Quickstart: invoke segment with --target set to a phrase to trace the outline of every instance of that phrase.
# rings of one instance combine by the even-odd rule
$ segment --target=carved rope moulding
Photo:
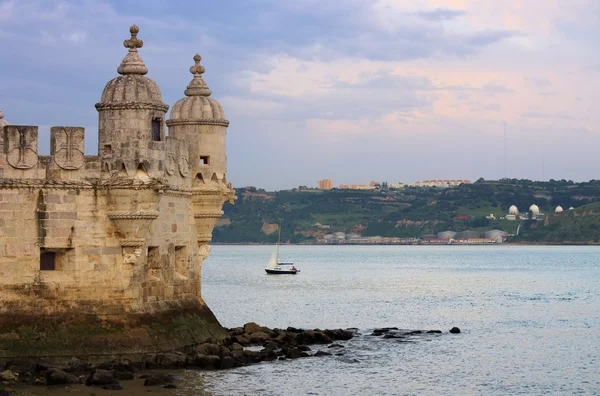
[[[167,104],[152,102],[127,102],[123,103],[97,103],[95,106],[97,110],[117,110],[132,109],[151,110],[155,110],[167,112],[169,108]]]
[[[167,126],[188,125],[212,125],[223,126],[228,127],[230,123],[228,120],[219,120],[205,119],[175,120],[171,119],[166,121]]]
[[[118,220],[123,219],[132,220],[141,219],[139,220],[148,219],[155,219],[159,216],[159,212],[133,212],[119,211],[117,212],[111,212],[107,213],[107,217],[112,220]]]

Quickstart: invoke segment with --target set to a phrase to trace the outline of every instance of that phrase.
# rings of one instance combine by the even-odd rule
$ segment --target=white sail
[[[277,267],[278,266],[277,257],[278,254],[276,250],[272,255],[266,267],[266,268],[273,269]]]

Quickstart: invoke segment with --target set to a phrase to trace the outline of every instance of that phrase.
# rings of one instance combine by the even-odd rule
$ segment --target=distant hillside
[[[500,229],[514,234],[519,222],[502,220],[489,220],[485,217],[493,213],[496,219],[506,214],[510,205],[516,205],[523,213],[535,202],[544,213],[554,213],[554,208],[559,205],[566,209],[581,206],[600,201],[600,181],[577,183],[567,181],[533,182],[528,180],[504,179],[500,181],[479,180],[475,183],[446,189],[410,187],[395,191],[374,191],[297,189],[277,192],[269,192],[254,188],[237,189],[238,200],[234,206],[226,204],[224,208],[225,214],[214,231],[213,240],[218,243],[259,243],[274,242],[277,237],[277,224],[282,224],[282,239],[295,243],[314,239],[332,232],[356,233],[365,236],[415,237],[447,230],[460,231],[469,229],[483,231],[491,229]]]
[[[527,229],[518,237],[514,238],[514,242],[534,242],[556,244],[600,244],[600,203],[591,204],[583,206],[574,210],[555,215],[548,218],[545,225],[540,224],[535,227]]]

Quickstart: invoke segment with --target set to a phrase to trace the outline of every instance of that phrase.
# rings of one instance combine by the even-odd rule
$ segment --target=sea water
[[[251,321],[270,327],[333,328],[358,328],[361,335],[345,344],[344,355],[271,362],[226,371],[195,373],[203,391],[213,395],[547,395],[600,394],[600,247],[448,246],[281,246],[281,261],[293,261],[301,271],[298,275],[266,275],[264,269],[274,246],[214,246],[202,269],[202,295],[224,327],[235,327]],[[373,328],[389,326],[409,329],[444,330],[441,336],[424,337],[411,343],[369,336]],[[460,327],[462,334],[448,334],[452,326]]]

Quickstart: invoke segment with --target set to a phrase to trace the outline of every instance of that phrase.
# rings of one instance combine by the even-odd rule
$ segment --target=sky
[[[172,106],[181,97],[191,78],[189,70],[196,52],[202,54],[206,81],[230,122],[227,139],[228,180],[238,187],[250,185],[273,190],[316,185],[319,179],[330,178],[336,184],[362,184],[374,180],[396,183],[430,179],[526,178],[535,180],[562,179],[580,181],[600,178],[600,41],[600,2],[596,0],[269,0],[174,0],[0,0],[0,107],[9,123],[40,126],[40,152],[48,154],[50,125],[73,125],[86,127],[86,154],[97,155],[97,113],[94,106],[127,51],[121,43],[129,37],[129,25],[137,23],[144,46],[140,51],[152,77],[161,87],[164,102]]]

